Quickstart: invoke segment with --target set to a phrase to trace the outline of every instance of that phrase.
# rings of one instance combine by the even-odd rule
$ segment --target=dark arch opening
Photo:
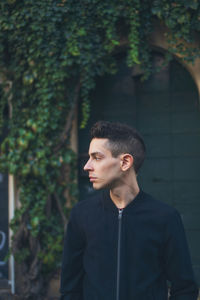
[[[94,192],[92,187],[88,180],[87,175],[83,172],[82,167],[87,157],[89,142],[89,129],[93,123],[99,120],[120,121],[137,128],[142,134],[147,145],[147,158],[139,174],[138,179],[141,187],[148,192],[152,194],[157,198],[174,206],[178,209],[182,216],[191,251],[192,259],[196,275],[200,284],[200,242],[199,238],[200,230],[200,222],[199,218],[200,210],[200,205],[199,201],[200,195],[199,187],[200,177],[200,114],[197,88],[189,72],[175,59],[171,61],[164,67],[159,72],[155,72],[147,81],[141,82],[140,78],[141,72],[135,72],[126,66],[123,55],[119,56],[119,72],[115,75],[107,75],[97,80],[96,88],[92,95],[91,112],[91,116],[87,126],[84,130],[79,130],[79,175],[80,199],[82,200]],[[154,50],[153,59],[153,68],[156,68],[163,63],[163,53]]]

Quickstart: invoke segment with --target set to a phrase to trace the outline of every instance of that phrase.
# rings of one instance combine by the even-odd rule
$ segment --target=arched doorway
[[[148,81],[141,82],[140,75],[125,65],[123,55],[119,59],[119,72],[113,76],[108,75],[102,78],[97,81],[97,86],[93,94],[92,111],[92,115],[89,121],[86,129],[79,131],[79,150],[80,164],[79,179],[81,200],[94,192],[88,180],[87,175],[82,171],[82,167],[87,156],[89,140],[89,129],[94,122],[98,120],[120,121],[137,128],[143,136],[147,146],[147,157],[145,162],[138,177],[141,187],[147,192],[177,208],[181,214],[191,250],[192,259],[196,275],[200,284],[200,221],[199,217],[200,213],[200,191],[198,187],[200,182],[200,117],[198,92],[191,76],[176,60],[172,61],[159,72],[153,74]],[[154,52],[153,67],[156,68],[162,64],[164,55]]]

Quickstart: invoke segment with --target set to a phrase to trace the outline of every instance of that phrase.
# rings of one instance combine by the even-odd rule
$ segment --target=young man
[[[188,247],[182,222],[179,213],[173,208],[155,199],[140,189],[137,182],[137,174],[144,160],[145,154],[145,146],[142,139],[135,129],[123,124],[100,121],[91,128],[91,141],[89,149],[89,159],[83,169],[88,172],[94,189],[107,189],[101,196],[97,196],[90,200],[86,200],[79,203],[72,209],[64,244],[63,258],[61,278],[61,300],[168,300],[168,280],[171,286],[170,293],[170,300],[197,300],[198,290],[194,278]]]

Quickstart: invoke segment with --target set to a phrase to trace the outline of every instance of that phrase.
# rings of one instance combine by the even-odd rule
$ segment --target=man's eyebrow
[[[104,154],[100,152],[96,151],[97,152],[93,152],[88,155],[93,156],[99,155],[104,156]]]

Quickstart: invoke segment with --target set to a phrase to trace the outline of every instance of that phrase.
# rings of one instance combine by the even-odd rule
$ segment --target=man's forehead
[[[90,156],[93,153],[98,153],[96,152],[102,153],[102,154],[106,152],[110,152],[110,150],[109,150],[107,145],[108,139],[102,138],[95,138],[90,142],[89,151]]]

